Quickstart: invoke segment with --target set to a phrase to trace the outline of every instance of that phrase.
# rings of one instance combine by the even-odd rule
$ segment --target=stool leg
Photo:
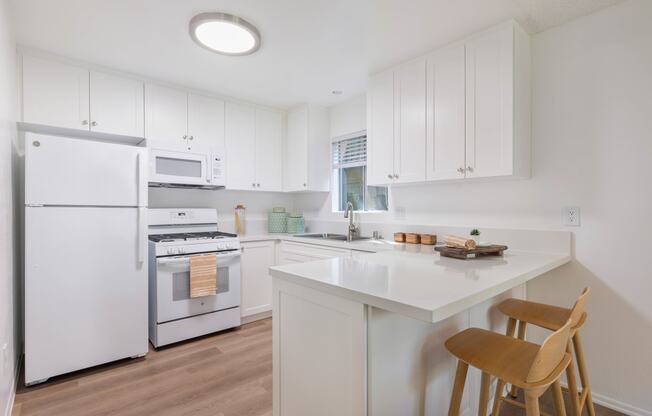
[[[518,330],[518,339],[524,340],[525,338],[526,328],[526,324],[528,324],[524,321],[519,321]],[[512,385],[510,391],[510,395],[513,399],[517,397],[517,389],[516,387]]]
[[[565,406],[564,403],[562,390],[559,381],[559,379],[552,384],[552,390],[556,415],[559,416],[566,416]]]
[[[453,388],[451,396],[451,399],[448,416],[459,416],[460,409],[463,392],[468,369],[468,364],[460,360],[458,362],[456,374]]]
[[[575,355],[577,359],[577,363],[580,377],[582,384],[583,390],[587,390],[586,405],[590,416],[596,416],[594,405],[592,400],[592,396],[588,378],[588,374],[583,353],[582,344],[578,329],[575,333],[573,340]]]
[[[568,346],[567,351],[571,357],[571,361],[568,366],[566,370],[569,394],[571,405],[572,412],[574,416],[581,416],[581,410],[579,400],[577,384],[574,362],[572,358],[572,351],[570,351],[570,341]]]
[[[482,371],[481,382],[481,386],[479,402],[478,411],[478,416],[487,416],[487,411],[489,398],[490,378],[490,374]]]
[[[500,408],[502,401],[503,390],[506,383],[498,378],[497,384],[492,410],[491,416],[498,416],[500,411]]]
[[[532,391],[526,389],[525,394],[526,416],[540,416],[539,403],[539,395]]]

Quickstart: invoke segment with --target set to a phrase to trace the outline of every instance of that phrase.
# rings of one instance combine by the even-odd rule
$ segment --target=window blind
[[[344,168],[362,166],[366,166],[367,143],[365,135],[338,140],[333,142],[332,146],[333,168],[337,169]]]

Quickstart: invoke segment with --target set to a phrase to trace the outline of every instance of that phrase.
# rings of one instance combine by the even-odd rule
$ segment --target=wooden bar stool
[[[581,383],[582,391],[578,392],[575,368],[572,358],[571,344],[568,345],[568,352],[571,357],[571,363],[567,369],[567,378],[572,412],[574,416],[581,416],[585,405],[590,416],[596,416],[589,383],[579,330],[586,320],[585,305],[590,289],[586,287],[571,309],[516,299],[508,299],[498,305],[498,309],[509,317],[507,328],[507,336],[513,336],[518,321],[518,339],[524,339],[526,327],[528,323],[554,331],[559,330],[569,319],[571,323],[571,337]],[[510,393],[513,399],[517,396],[516,386],[512,385]]]
[[[501,392],[506,382],[523,389],[525,393],[526,416],[540,416],[539,398],[551,385],[553,389],[554,402],[557,415],[566,416],[559,378],[570,362],[570,355],[566,352],[570,336],[571,320],[548,337],[541,346],[512,337],[477,328],[467,329],[448,339],[445,344],[447,349],[459,359],[449,410],[449,416],[459,416],[460,407],[468,366],[476,367],[482,371],[479,411],[478,416],[486,416],[489,398],[490,376],[497,377]],[[493,411],[493,416],[497,416],[499,409]]]

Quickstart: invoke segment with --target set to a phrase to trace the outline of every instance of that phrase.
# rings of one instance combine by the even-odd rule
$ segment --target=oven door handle
[[[188,256],[174,257],[164,258],[158,259],[158,263],[162,265],[188,263],[190,258],[191,257],[202,256],[203,254],[193,255]],[[242,254],[239,250],[234,252],[230,252],[223,254],[216,254],[217,260],[224,259],[238,257]]]

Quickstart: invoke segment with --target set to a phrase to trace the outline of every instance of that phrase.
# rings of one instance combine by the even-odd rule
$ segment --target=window
[[[366,186],[366,156],[367,152],[366,141],[366,132],[360,132],[356,134],[336,139],[332,142],[333,178],[333,207],[334,211],[345,211],[348,201],[352,203],[355,211],[388,211],[388,192],[387,187]]]

